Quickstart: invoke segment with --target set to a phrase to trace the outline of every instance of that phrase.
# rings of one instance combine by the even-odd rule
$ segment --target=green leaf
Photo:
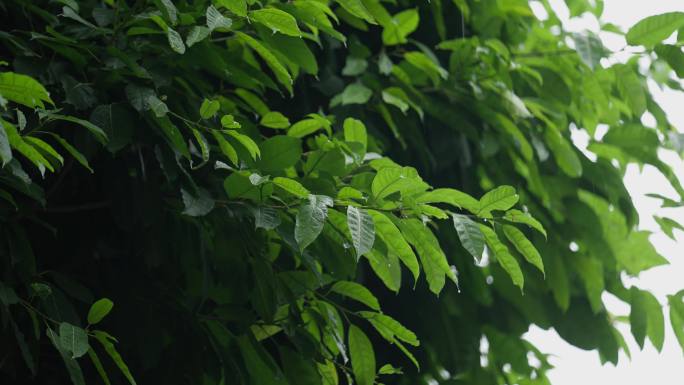
[[[279,112],[275,111],[270,111],[263,115],[260,121],[260,124],[265,127],[277,129],[286,129],[290,127],[290,123],[289,119]]]
[[[206,215],[215,207],[215,202],[212,198],[210,193],[206,189],[198,188],[196,193],[191,193],[182,188],[181,189],[181,195],[184,207],[183,214],[194,217],[198,217]]]
[[[627,43],[631,45],[642,45],[648,47],[652,46],[661,42],[667,38],[680,28],[684,26],[684,12],[670,12],[644,18],[638,22],[628,30],[626,37]]]
[[[370,322],[379,333],[388,341],[392,343],[396,343],[398,339],[413,346],[419,346],[420,342],[414,332],[413,332],[391,317],[385,314],[366,311],[360,311],[359,314]]]
[[[249,12],[249,17],[259,23],[264,25],[275,33],[277,32],[294,37],[301,37],[302,33],[298,27],[296,19],[288,13],[274,8],[263,8]]]
[[[113,307],[113,302],[107,298],[103,298],[93,303],[88,313],[87,320],[90,325],[93,325],[98,323],[110,312]]]
[[[388,167],[380,169],[372,181],[371,190],[376,199],[382,199],[396,192],[400,192],[404,195],[412,195],[424,191],[430,186],[421,180],[415,169],[408,167]]]
[[[59,164],[63,165],[64,161],[62,156],[55,151],[53,147],[44,141],[38,138],[27,135],[23,137],[23,140],[33,146],[35,149],[40,150],[41,153],[49,155],[48,159],[52,159],[52,158],[56,159]]]
[[[334,106],[338,104],[346,105],[353,104],[366,104],[372,95],[372,90],[367,87],[361,83],[357,82],[348,85],[339,96],[339,99],[333,98],[331,102],[331,106]]]
[[[333,201],[330,197],[322,195],[309,195],[308,201],[300,206],[296,218],[294,237],[301,251],[303,250],[315,240],[323,229],[327,217],[328,207],[333,207]]]
[[[236,32],[236,36],[257,53],[266,63],[273,72],[279,82],[292,94],[293,90],[292,87],[293,81],[291,76],[283,65],[272,52],[271,52],[258,41],[250,36],[241,32]]]
[[[222,153],[230,160],[233,165],[238,166],[238,162],[239,162],[237,153],[234,147],[227,141],[222,132],[217,130],[213,130],[212,134],[217,142]]]
[[[107,374],[97,354],[93,349],[92,346],[88,351],[89,358],[90,358],[98,373],[103,381],[105,385],[111,385],[111,383]]]
[[[325,122],[321,119],[316,118],[307,119],[301,120],[292,125],[288,131],[287,135],[292,137],[301,138],[317,131],[320,129],[325,127]]]
[[[174,125],[168,117],[164,116],[165,117],[154,117],[154,118],[164,137],[167,141],[172,149],[187,159],[190,159],[190,153],[184,138],[181,133],[179,129]]]
[[[355,282],[347,281],[338,281],[331,287],[331,291],[350,298],[362,303],[374,310],[380,311],[380,306],[376,297],[365,287]]]
[[[359,120],[352,118],[346,118],[343,124],[344,136],[344,140],[348,142],[353,142],[362,143],[363,147],[364,154],[367,148],[367,133],[365,125]]]
[[[375,228],[373,219],[366,210],[351,206],[347,206],[347,222],[351,235],[353,245],[356,251],[357,258],[367,253],[372,249],[375,239]]]
[[[406,114],[410,106],[408,97],[405,92],[401,89],[397,87],[390,87],[382,90],[382,98],[385,103],[390,104],[398,108],[402,113]]]
[[[350,324],[348,332],[348,343],[353,373],[358,385],[373,385],[376,371],[375,354],[371,343],[367,336],[356,325]]]
[[[253,209],[253,214],[255,218],[255,228],[262,228],[268,230],[274,229],[280,225],[281,221],[280,217],[278,215],[278,210],[270,207],[261,206]]]
[[[169,45],[173,51],[179,54],[184,54],[186,49],[185,45],[181,36],[178,32],[171,28],[168,28],[166,32]]]
[[[210,31],[214,31],[216,29],[229,29],[232,25],[232,20],[224,16],[211,4],[206,11],[206,24]]]
[[[462,245],[475,259],[478,264],[480,263],[484,249],[484,237],[477,223],[476,223],[466,216],[457,214],[453,214],[452,217],[455,228],[456,228],[459,239]]]
[[[44,101],[54,105],[46,89],[37,81],[30,76],[19,74],[12,72],[0,72],[0,95],[6,99],[23,105],[32,108],[40,107],[45,108]]]
[[[503,231],[506,237],[527,261],[539,269],[544,274],[545,274],[543,262],[541,256],[538,251],[534,246],[527,238],[524,233],[514,226],[510,225],[503,225]]]
[[[684,304],[683,300],[684,296],[684,290],[683,290],[674,295],[668,295],[668,303],[670,308],[670,312],[669,312],[671,324],[676,337],[683,351],[684,351]]]
[[[105,350],[128,381],[132,385],[137,385],[128,367],[116,349],[114,344],[109,340],[113,338],[104,332],[98,330],[94,330],[93,333],[95,338],[101,343]]]
[[[493,253],[497,261],[511,278],[512,282],[522,290],[524,285],[524,279],[523,274],[517,261],[513,255],[511,255],[506,245],[501,242],[493,229],[485,225],[480,224],[479,227],[484,236],[485,241],[489,248]]]
[[[77,124],[83,127],[89,131],[98,142],[105,144],[108,140],[107,134],[103,130],[103,129],[89,121],[71,116],[51,113],[47,113],[48,121],[58,120],[65,121]]]
[[[69,374],[71,380],[74,385],[85,385],[85,381],[80,366],[76,360],[68,355],[65,351],[66,349],[61,345],[60,338],[52,329],[48,328],[46,334],[53,344],[58,351],[65,364],[65,366]]]
[[[401,368],[396,368],[394,367],[390,364],[385,364],[378,370],[378,374],[388,375],[397,374],[404,374]]]
[[[479,201],[468,194],[455,189],[447,188],[440,188],[423,193],[416,197],[416,203],[444,203],[449,204],[455,207],[465,209],[474,214],[478,213],[480,205]]]
[[[336,0],[346,11],[355,16],[366,21],[371,24],[377,24],[377,22],[369,11],[364,4],[362,0]]]
[[[399,221],[399,228],[406,239],[416,250],[419,256],[428,282],[429,288],[434,294],[439,294],[445,283],[445,276],[448,276],[452,281],[457,282],[456,274],[452,270],[441,247],[437,239],[432,232],[418,219],[410,218]]]
[[[59,339],[60,346],[71,354],[71,358],[78,358],[86,354],[89,349],[88,341],[88,337],[85,330],[81,328],[65,322],[59,324],[59,333],[60,341]]]
[[[245,0],[217,0],[214,2],[218,5],[226,8],[235,14],[242,17],[247,17],[247,4]]]
[[[213,117],[217,113],[220,108],[220,103],[216,100],[204,99],[201,105],[200,110],[200,116],[204,119],[208,119]]]
[[[272,182],[277,186],[290,193],[291,194],[300,198],[307,198],[309,194],[309,190],[307,189],[295,180],[289,178],[281,177],[275,177]]]
[[[653,216],[654,219],[658,224],[663,232],[671,239],[676,241],[673,231],[675,229],[677,229],[684,232],[684,227],[677,222],[669,218],[665,217]]]
[[[8,135],[4,127],[2,119],[0,122],[0,158],[3,167],[13,159],[12,153],[11,149]]]
[[[650,292],[641,290],[635,287],[631,287],[630,291],[631,297],[630,301],[631,305],[630,317],[631,331],[642,350],[644,345],[644,340],[647,335],[656,349],[660,352],[663,348],[665,335],[664,328],[664,319],[661,306],[657,299]]]
[[[514,187],[504,185],[496,188],[486,193],[480,198],[478,207],[477,215],[484,218],[491,218],[492,216],[491,211],[497,210],[504,211],[509,209],[515,205],[518,202],[519,198]]]
[[[650,233],[646,231],[637,231],[631,233],[624,242],[620,244],[621,247],[616,257],[621,265],[625,267],[626,271],[631,275],[636,275],[642,271],[658,266],[664,265],[670,263],[656,251],[653,245],[649,240]]]
[[[393,16],[391,22],[385,25],[382,35],[382,38],[384,45],[388,46],[406,43],[407,41],[407,36],[414,32],[418,26],[419,22],[419,15],[417,9],[407,9]]]
[[[439,83],[439,79],[447,80],[448,76],[448,72],[437,63],[436,63],[422,52],[412,51],[404,54],[404,59],[410,64],[423,72],[431,78],[434,84]]]
[[[574,146],[563,137],[555,128],[550,127],[545,130],[544,139],[546,139],[546,143],[553,154],[553,156],[561,170],[567,175],[572,178],[579,178],[582,174],[582,164],[579,158],[575,152]]]
[[[257,162],[257,167],[266,172],[272,172],[282,170],[295,165],[300,159],[302,152],[301,141],[293,137],[281,135],[277,135],[266,140],[260,144],[261,153],[261,157]]]
[[[516,209],[511,209],[506,212],[503,217],[504,220],[516,223],[526,224],[527,225],[543,234],[546,239],[547,235],[546,231],[541,223],[534,218],[529,214]]]
[[[373,218],[375,228],[377,236],[386,244],[389,252],[397,255],[397,256],[411,272],[416,282],[419,275],[419,266],[417,258],[410,246],[401,233],[398,227],[390,220],[386,214],[373,210],[368,210],[368,214]]]
[[[248,136],[240,133],[234,130],[226,130],[225,133],[234,138],[248,151],[251,157],[255,160],[262,155],[258,145]]]
[[[208,37],[210,33],[209,28],[202,26],[194,26],[190,31],[186,39],[185,43],[188,48],[191,47],[197,43],[202,41]]]
[[[80,164],[86,168],[93,174],[94,171],[90,166],[85,156],[69,143],[67,141],[56,134],[50,132],[50,135],[54,137],[77,161]]]

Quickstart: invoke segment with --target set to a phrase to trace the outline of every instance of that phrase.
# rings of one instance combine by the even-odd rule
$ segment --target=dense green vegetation
[[[594,33],[567,33],[545,0],[535,2],[549,14],[539,21],[525,0],[386,0],[42,1],[12,0],[0,4],[0,374],[11,383],[335,385],[341,383],[548,384],[546,354],[521,337],[531,324],[553,329],[576,347],[598,351],[603,362],[615,362],[626,343],[615,323],[628,322],[636,342],[664,346],[665,315],[653,294],[623,283],[622,278],[668,262],[649,243],[649,233],[638,229],[638,216],[621,179],[628,163],[651,164],[667,177],[679,196],[662,198],[664,206],[683,206],[684,188],[657,153],[664,148],[681,152],[683,140],[648,91],[647,80],[680,91],[675,75],[684,76],[684,13],[650,16],[629,30],[625,39],[640,52],[627,63],[615,63]],[[684,292],[670,296],[670,322],[684,345]],[[588,12],[601,19],[602,1],[565,0],[572,17]],[[606,291],[631,305],[631,314],[608,314],[601,301]],[[591,137],[584,153],[572,145],[572,131]],[[667,218],[656,218],[667,234],[682,226]],[[655,117],[654,128],[641,124],[644,113]],[[604,31],[623,34],[616,26],[601,24]],[[681,28],[676,42],[660,43]]]

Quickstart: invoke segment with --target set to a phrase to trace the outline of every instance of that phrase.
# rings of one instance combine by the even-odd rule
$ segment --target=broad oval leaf
[[[306,198],[309,194],[309,190],[307,189],[295,180],[289,178],[281,177],[276,177],[273,179],[273,183],[287,192],[300,198]]]
[[[75,326],[66,322],[61,322],[59,328],[59,340],[61,348],[71,353],[72,358],[78,358],[86,354],[89,349],[88,338],[85,330],[77,326]]]
[[[294,233],[294,237],[299,247],[301,252],[316,239],[322,230],[327,217],[328,207],[333,207],[333,201],[330,197],[322,195],[309,195],[308,201],[301,205],[296,216],[295,228]]]
[[[266,140],[260,144],[261,153],[261,157],[257,162],[257,167],[266,172],[272,172],[282,170],[295,165],[300,159],[302,152],[301,141],[297,138],[281,135],[277,135]]]
[[[87,320],[89,324],[93,325],[98,323],[110,312],[113,307],[113,303],[110,299],[106,298],[102,298],[91,305],[87,316]]]

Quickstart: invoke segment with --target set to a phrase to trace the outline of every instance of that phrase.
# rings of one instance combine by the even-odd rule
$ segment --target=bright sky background
[[[619,327],[629,345],[632,355],[631,361],[621,352],[618,366],[601,366],[597,352],[580,350],[570,345],[560,338],[555,331],[545,331],[534,326],[525,337],[543,351],[555,354],[549,359],[556,368],[548,372],[552,385],[603,384],[640,385],[646,384],[667,385],[682,385],[684,376],[684,357],[669,323],[669,309],[665,306],[666,336],[663,352],[659,354],[647,340],[644,352],[639,350],[629,330],[629,325],[623,325]],[[637,166],[630,166],[625,179],[626,185],[639,212],[641,229],[652,231],[651,240],[659,252],[670,261],[670,265],[654,268],[643,273],[636,279],[626,278],[625,282],[652,291],[663,305],[667,304],[666,296],[684,288],[684,261],[683,248],[661,232],[651,215],[667,216],[684,224],[684,208],[674,209],[661,209],[659,200],[646,197],[645,193],[656,192],[675,199],[676,195],[663,176],[650,166],[640,172]],[[620,26],[625,30],[644,17],[671,11],[684,11],[684,0],[605,0],[605,9],[602,19]],[[670,120],[680,132],[684,132],[684,94],[661,90],[652,83],[650,88],[656,99],[667,113]],[[565,20],[568,28],[575,31],[590,30],[597,31],[598,25],[592,16],[567,21],[568,12],[562,0],[550,0],[560,17]],[[604,294],[604,302],[611,313],[618,315],[629,315],[628,306],[610,294]],[[675,153],[663,151],[660,158],[670,165],[680,178],[684,178],[684,163]],[[624,39],[613,34],[601,34],[604,43],[610,50],[619,50],[625,46]],[[586,142],[586,138],[574,137],[576,145],[581,148]],[[674,231],[679,243],[684,242],[684,233]],[[644,123],[648,125],[653,119],[643,118]]]

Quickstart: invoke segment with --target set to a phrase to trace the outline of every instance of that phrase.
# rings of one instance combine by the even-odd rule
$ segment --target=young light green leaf
[[[398,192],[407,195],[412,195],[426,190],[429,186],[418,175],[416,170],[410,167],[386,167],[379,170],[372,182],[371,188],[372,192],[376,199],[382,199],[393,193]]]
[[[476,214],[479,210],[479,202],[470,195],[455,189],[447,188],[440,188],[423,193],[416,198],[416,203],[446,203],[458,208],[462,208],[467,210],[474,214]]]
[[[366,21],[371,24],[377,24],[377,22],[369,11],[364,4],[363,0],[336,0],[346,11],[355,16]]]
[[[78,358],[86,354],[89,348],[88,341],[88,337],[85,330],[81,328],[65,322],[59,324],[59,336],[60,338],[59,342],[62,348],[71,353],[71,358]]]
[[[484,237],[477,223],[476,223],[466,216],[458,214],[453,214],[452,216],[453,222],[462,245],[475,259],[478,264],[480,263],[484,249]]]
[[[638,22],[628,30],[626,37],[627,43],[631,45],[642,45],[648,47],[652,46],[661,42],[667,38],[684,25],[684,12],[670,12],[644,18]]]
[[[540,232],[546,239],[547,235],[546,231],[543,226],[543,225],[529,214],[516,209],[512,209],[505,212],[503,219],[511,222],[525,224]]]
[[[378,374],[388,375],[397,374],[403,374],[402,368],[398,368],[394,367],[390,364],[385,364],[378,370]]]
[[[93,303],[89,311],[87,316],[87,320],[90,325],[93,325],[98,323],[110,312],[113,307],[113,302],[107,298],[103,298]]]
[[[289,119],[279,112],[275,111],[270,111],[263,115],[260,121],[260,124],[265,127],[277,129],[286,129],[290,127],[290,123]]]
[[[417,258],[412,249],[401,233],[398,227],[384,214],[378,211],[372,210],[368,210],[368,214],[372,217],[374,222],[376,233],[379,237],[387,246],[389,251],[397,255],[398,257],[411,272],[416,282],[420,271]]]
[[[337,104],[347,105],[352,104],[365,104],[369,100],[372,95],[372,90],[367,87],[360,82],[356,82],[348,85],[339,96],[339,99],[335,98],[332,99],[331,104],[333,107]]]
[[[113,338],[106,333],[98,330],[94,330],[93,333],[96,339],[101,343],[105,350],[128,381],[132,385],[137,385],[128,367],[116,349],[114,345],[109,339]]]
[[[654,219],[658,224],[661,229],[667,236],[673,240],[676,240],[674,236],[673,229],[677,229],[684,232],[684,228],[682,225],[670,218],[665,217],[653,216]]]
[[[288,13],[275,8],[263,8],[249,12],[249,17],[257,22],[262,24],[270,29],[274,32],[279,32],[286,35],[297,37],[301,37],[302,33],[298,27],[296,19]]]
[[[236,151],[234,147],[227,141],[222,132],[217,130],[213,130],[212,134],[217,142],[222,153],[230,160],[233,165],[238,166],[238,156]]]
[[[350,142],[355,142],[363,144],[363,150],[365,153],[367,146],[367,133],[365,125],[359,120],[352,118],[346,118],[343,124],[344,136],[345,141]]]
[[[281,177],[276,177],[273,179],[273,183],[287,192],[300,198],[306,198],[309,194],[309,190],[307,189],[295,180],[289,178]]]
[[[493,229],[485,225],[480,224],[479,227],[484,236],[486,243],[495,256],[497,261],[508,274],[514,284],[523,290],[524,282],[524,277],[516,258],[511,254],[506,245],[501,242]]]
[[[309,118],[311,119],[304,119],[297,122],[291,126],[287,133],[287,135],[292,137],[301,138],[313,133],[325,127],[323,120],[321,119]]]
[[[544,274],[545,274],[543,262],[541,256],[538,251],[534,246],[527,238],[522,231],[511,225],[503,225],[503,231],[506,237],[527,261],[539,269]]]
[[[225,7],[226,8],[235,14],[242,17],[247,17],[247,4],[245,0],[217,0],[215,3],[219,6]]]
[[[10,101],[21,104],[30,108],[37,108],[35,107],[45,108],[44,101],[54,105],[46,89],[36,80],[29,76],[12,72],[0,72],[0,96]]]
[[[204,119],[208,119],[214,116],[218,111],[220,107],[220,103],[216,100],[204,99],[200,107],[200,116]]]
[[[350,298],[362,303],[374,310],[380,311],[380,306],[377,299],[366,287],[355,282],[347,281],[338,281],[331,287],[331,291]]]
[[[366,334],[353,324],[349,326],[348,337],[349,350],[350,354],[353,373],[358,385],[373,385],[376,371],[375,355],[372,345]]]
[[[347,222],[352,238],[352,242],[356,251],[357,258],[365,254],[372,249],[375,239],[375,228],[373,220],[366,210],[351,206],[347,206]]]
[[[505,185],[504,186],[500,186],[484,194],[479,201],[479,208],[477,212],[477,215],[484,218],[491,218],[491,211],[498,210],[504,211],[509,209],[515,205],[518,201],[519,197],[516,193],[515,188]]]
[[[673,330],[681,348],[684,352],[684,304],[683,300],[684,296],[684,289],[673,295],[668,295],[668,302],[670,309],[669,315],[672,327]]]
[[[294,236],[301,252],[316,239],[322,230],[327,217],[328,207],[333,207],[333,201],[330,197],[322,195],[309,195],[308,201],[300,206],[296,218]]]
[[[408,9],[397,14],[392,17],[392,22],[384,25],[384,29],[382,34],[382,38],[384,45],[388,46],[406,43],[408,35],[415,31],[419,23],[419,15],[417,9]]]
[[[259,147],[249,136],[242,134],[234,130],[225,130],[224,132],[230,136],[236,139],[249,153],[252,158],[256,160],[261,154]]]

